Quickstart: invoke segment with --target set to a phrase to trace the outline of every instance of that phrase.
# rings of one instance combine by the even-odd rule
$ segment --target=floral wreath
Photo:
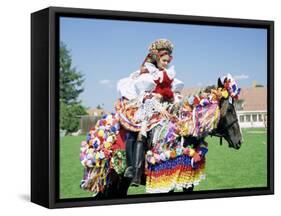
[[[150,44],[150,45],[148,49],[149,51],[149,53],[145,59],[144,63],[143,64],[146,62],[155,62],[158,58],[167,54],[170,56],[169,63],[173,58],[171,55],[174,47],[172,43],[167,39],[159,39]]]
[[[171,54],[173,50],[174,47],[170,40],[164,39],[159,39],[155,41],[149,46],[149,52],[154,52],[155,50],[159,51],[162,50],[166,50]]]
[[[116,172],[118,174],[120,174],[124,172],[127,166],[126,157],[126,152],[123,150],[116,150],[116,151],[112,158],[111,159],[111,164],[113,168]]]

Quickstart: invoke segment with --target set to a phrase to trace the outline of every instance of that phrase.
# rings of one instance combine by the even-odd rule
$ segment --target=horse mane
[[[211,93],[212,88],[213,89],[216,89],[218,87],[215,85],[210,85],[206,87],[203,89],[203,92],[207,93]]]

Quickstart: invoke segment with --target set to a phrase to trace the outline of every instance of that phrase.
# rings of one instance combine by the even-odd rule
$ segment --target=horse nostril
[[[239,140],[237,144],[237,149],[239,149],[241,147],[242,141],[243,140]]]

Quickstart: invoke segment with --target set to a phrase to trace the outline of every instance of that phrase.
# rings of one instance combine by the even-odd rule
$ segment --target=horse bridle
[[[222,145],[222,139],[227,135],[224,133],[219,133],[217,130],[217,128],[213,130],[210,134],[211,136],[215,136],[220,138],[220,145]],[[225,129],[227,130],[233,126],[234,124],[238,122],[238,118],[236,118],[236,119],[232,121],[229,125],[227,125]]]

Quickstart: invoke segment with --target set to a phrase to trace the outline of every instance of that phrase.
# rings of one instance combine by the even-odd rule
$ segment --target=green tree
[[[85,108],[81,105],[81,101],[78,100],[78,97],[84,90],[82,85],[84,81],[82,73],[77,71],[77,70],[72,64],[72,60],[70,52],[67,48],[65,44],[61,42],[60,45],[60,71],[59,69],[60,77],[60,128],[69,132],[73,132],[79,130],[79,122],[81,116],[87,114]]]
[[[65,102],[63,103],[68,104],[77,103],[78,97],[83,91],[84,90],[82,86],[82,85],[84,81],[83,74],[76,69],[76,68],[72,66],[72,58],[70,52],[67,48],[65,44],[62,42],[60,44],[60,97],[60,101]]]
[[[80,117],[83,115],[87,114],[84,107],[82,105],[78,104],[72,104],[70,105],[63,102],[61,102],[60,105],[60,113],[61,111],[60,118],[60,127],[62,130],[66,130],[68,132],[73,132],[78,130],[80,125]]]

